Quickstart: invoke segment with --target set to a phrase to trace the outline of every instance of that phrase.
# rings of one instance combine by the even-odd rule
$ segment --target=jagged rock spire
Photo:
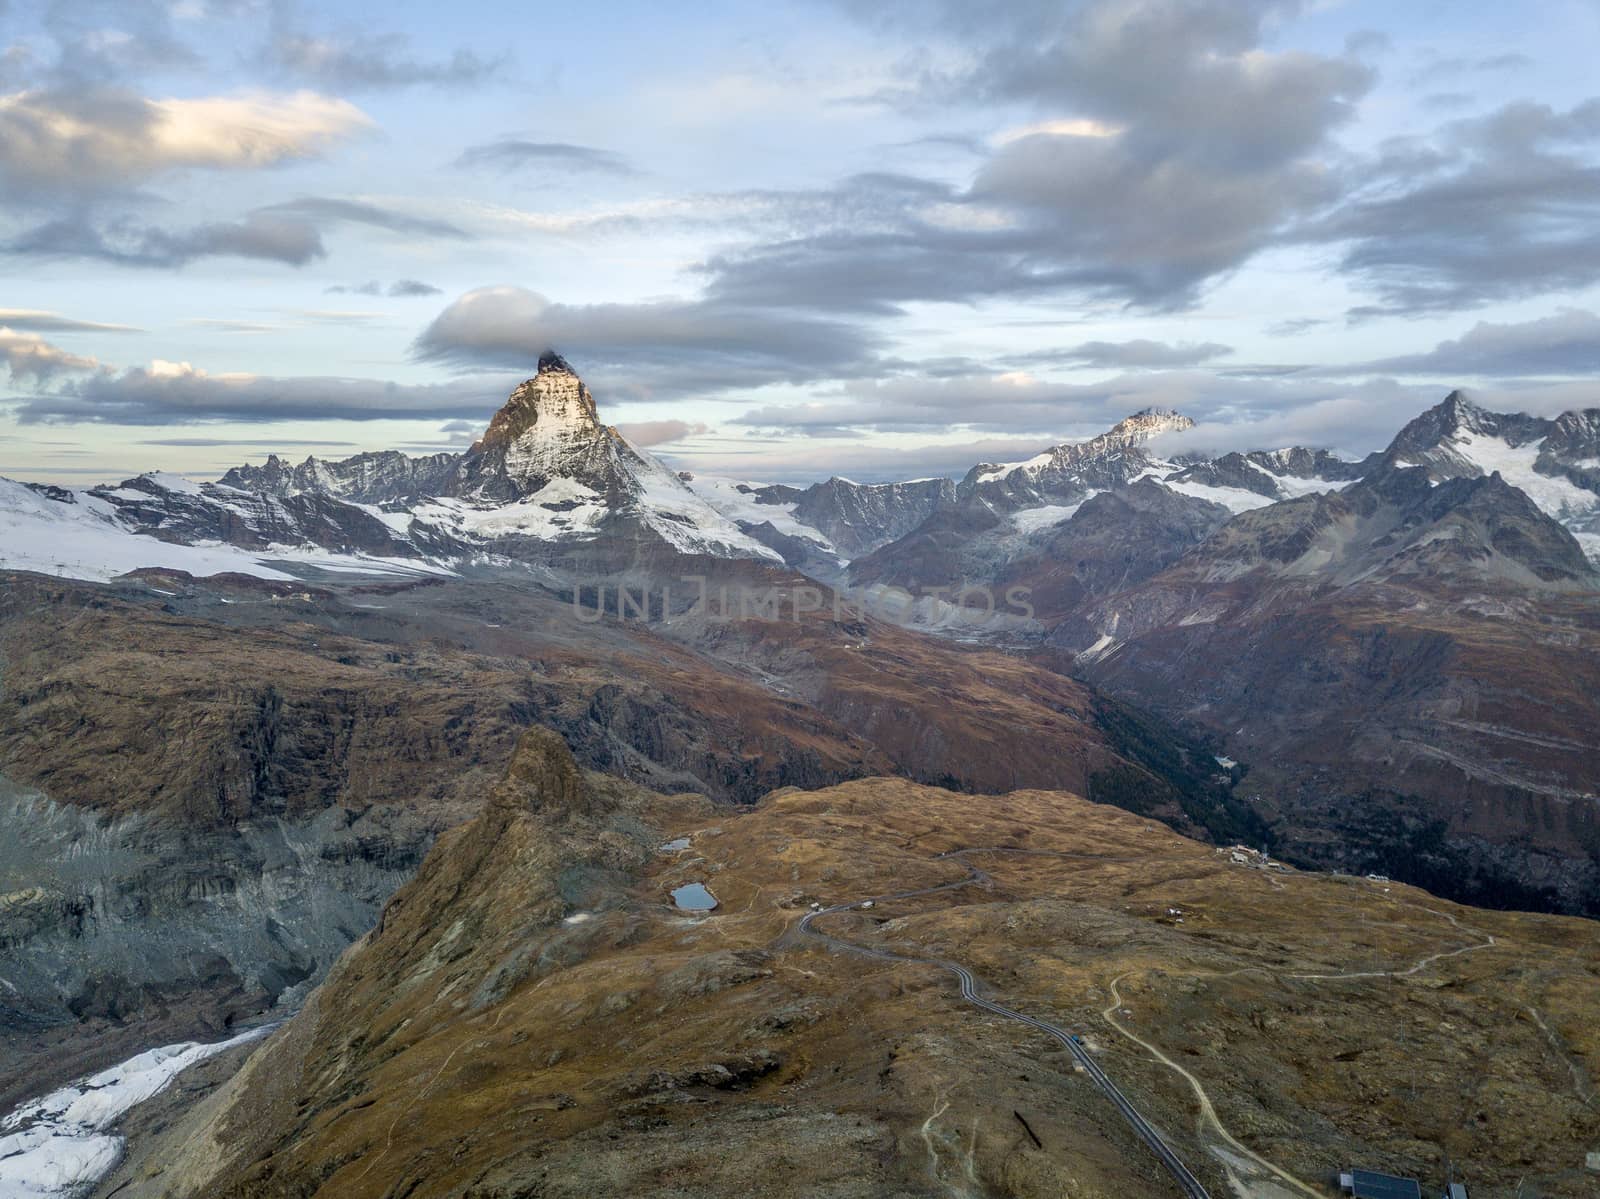
[[[547,350],[539,357],[537,375],[520,384],[492,419],[488,429],[476,448],[486,451],[516,441],[533,429],[547,435],[566,437],[598,434],[601,430],[594,399],[582,381],[563,358],[553,350]]]

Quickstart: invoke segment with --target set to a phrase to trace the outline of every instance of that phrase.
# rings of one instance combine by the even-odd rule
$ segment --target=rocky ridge
[[[1171,1194],[1171,1182],[1090,1081],[1035,1033],[960,1003],[947,976],[920,965],[834,952],[794,933],[809,908],[877,897],[871,908],[829,916],[828,932],[876,950],[962,961],[1002,1000],[1081,1032],[1089,1051],[1215,1193],[1320,1181],[1335,1164],[1359,1161],[1434,1181],[1452,1159],[1476,1189],[1531,1184],[1553,1199],[1589,1193],[1582,1157],[1600,1129],[1591,1105],[1600,1056],[1592,979],[1600,969],[1600,938],[1590,922],[1465,910],[1402,885],[1300,874],[1184,840],[1158,825],[1060,793],[963,796],[889,779],[861,780],[818,792],[781,791],[744,814],[711,813],[696,798],[652,795],[579,771],[556,739],[530,733],[474,821],[449,833],[298,1015],[211,1097],[140,1145],[100,1192],[133,1197],[548,1195],[748,1194],[752,1175],[777,1199],[905,1197],[938,1190],[1116,1199]],[[668,893],[686,880],[708,883],[722,906],[702,918],[673,911]],[[1211,1109],[1197,1114],[1192,1086],[1201,1087]]]

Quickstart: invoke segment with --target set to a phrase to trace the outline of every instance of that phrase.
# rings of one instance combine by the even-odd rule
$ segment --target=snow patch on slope
[[[269,1025],[214,1044],[188,1042],[149,1050],[121,1064],[54,1091],[15,1110],[0,1123],[0,1199],[48,1199],[79,1194],[109,1172],[121,1156],[122,1139],[108,1131],[123,1114],[162,1091],[183,1070],[222,1051],[268,1034]]]
[[[1015,529],[1020,533],[1029,534],[1057,525],[1069,519],[1081,508],[1082,504],[1100,492],[1092,491],[1081,502],[1063,505],[1045,505],[1022,509],[1012,514],[1010,519]]]
[[[1177,470],[1171,463],[1163,463],[1136,476],[1131,482],[1152,479],[1171,490],[1184,495],[1220,504],[1236,514],[1267,506],[1280,501],[1275,497],[1264,496],[1243,488],[1220,487],[1184,480],[1177,480],[1167,477]]]
[[[639,498],[647,524],[677,549],[689,553],[754,557],[780,563],[782,555],[745,534],[736,525],[654,458],[641,452],[640,456],[649,468],[635,476],[641,490]]]
[[[1540,510],[1558,520],[1586,514],[1600,507],[1600,497],[1578,486],[1565,477],[1541,474],[1533,468],[1543,446],[1543,441],[1514,446],[1491,434],[1473,431],[1463,433],[1451,441],[1452,448],[1487,475],[1498,471],[1506,482],[1523,490]]]
[[[776,504],[758,502],[753,495],[739,491],[740,486],[758,490],[765,485],[731,478],[697,475],[688,487],[730,521],[754,524],[769,522],[782,534],[808,540],[831,552],[836,552],[836,548],[828,537],[819,530],[796,519],[794,513],[798,505],[794,502]]]
[[[297,577],[272,564],[291,564],[335,571],[386,574],[450,574],[445,568],[412,560],[339,554],[311,546],[271,546],[263,550],[247,550],[217,541],[180,545],[135,532],[121,523],[115,506],[87,492],[72,493],[72,503],[48,497],[12,480],[0,479],[0,568],[104,583],[128,572],[143,568],[181,570],[198,577],[230,572],[284,582]]]

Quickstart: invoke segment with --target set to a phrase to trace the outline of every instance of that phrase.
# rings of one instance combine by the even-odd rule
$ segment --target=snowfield
[[[315,546],[272,546],[262,551],[247,550],[220,542],[174,543],[132,531],[120,521],[115,506],[87,492],[73,493],[73,503],[56,500],[13,481],[0,478],[0,568],[29,571],[102,583],[142,567],[181,570],[198,577],[228,572],[281,581],[297,578],[273,563],[307,566],[331,571],[394,575],[453,574],[447,568],[416,560],[333,553]]]
[[[111,1170],[120,1158],[123,1141],[109,1130],[128,1110],[159,1093],[184,1069],[230,1048],[267,1035],[272,1026],[265,1026],[215,1044],[187,1042],[146,1051],[121,1064],[60,1089],[20,1107],[0,1122],[0,1199],[56,1199],[81,1193]]]

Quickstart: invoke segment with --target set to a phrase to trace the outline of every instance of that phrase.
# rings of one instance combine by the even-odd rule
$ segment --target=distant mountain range
[[[263,578],[519,579],[561,594],[587,578],[665,579],[713,566],[762,584],[808,575],[863,600],[899,589],[923,595],[904,622],[1023,654],[1185,730],[1249,772],[1231,784],[1296,860],[1351,869],[1382,868],[1473,899],[1600,911],[1600,570],[1600,408],[1546,418],[1488,412],[1455,393],[1405,426],[1387,449],[1356,462],[1307,446],[1206,456],[1180,451],[1188,417],[1148,408],[1087,441],[1060,445],[1020,463],[977,463],[962,477],[865,484],[837,477],[805,487],[680,476],[600,422],[594,399],[567,362],[549,353],[465,452],[412,458],[395,452],[235,467],[214,483],[156,474],[80,491],[0,481],[0,567],[105,581],[142,568]],[[716,636],[717,653],[815,699],[830,694],[815,665],[784,656],[774,635]],[[955,592],[970,587],[1027,595],[1032,615],[967,626]],[[1125,749],[1146,735],[1107,717]]]
[[[1160,456],[1150,443],[1194,426],[1178,412],[1147,408],[1090,440],[1059,445],[1023,462],[977,464],[958,482],[942,478],[863,484],[836,477],[805,488],[682,477],[600,421],[594,399],[570,365],[551,352],[494,416],[482,438],[464,452],[411,457],[392,450],[292,464],[274,456],[201,484],[161,472],[83,491],[0,480],[0,566],[102,580],[141,566],[187,570],[196,576],[231,570],[275,578],[312,569],[434,573],[499,565],[608,571],[664,566],[684,556],[786,563],[828,579],[871,585],[987,580],[1039,550],[1091,497],[1145,480],[1188,500],[1186,526],[1211,503],[1232,514],[1348,486],[1378,470],[1421,468],[1432,482],[1498,473],[1600,557],[1600,409],[1569,413],[1555,420],[1484,412],[1456,394],[1406,427],[1387,450],[1356,463],[1307,447],[1225,454]]]
[[[685,486],[676,474],[599,421],[592,395],[563,359],[551,353],[540,360],[538,373],[515,390],[477,443],[464,453],[411,458],[396,452],[368,453],[330,463],[311,457],[294,467],[274,456],[263,465],[232,468],[217,482],[196,484],[174,475],[147,474],[119,485],[76,492],[49,486],[0,483],[0,565],[82,578],[108,578],[138,566],[180,569],[199,575],[228,571],[281,578],[304,568],[438,574],[494,563],[613,570],[696,556],[777,561],[780,555],[751,539]]]

